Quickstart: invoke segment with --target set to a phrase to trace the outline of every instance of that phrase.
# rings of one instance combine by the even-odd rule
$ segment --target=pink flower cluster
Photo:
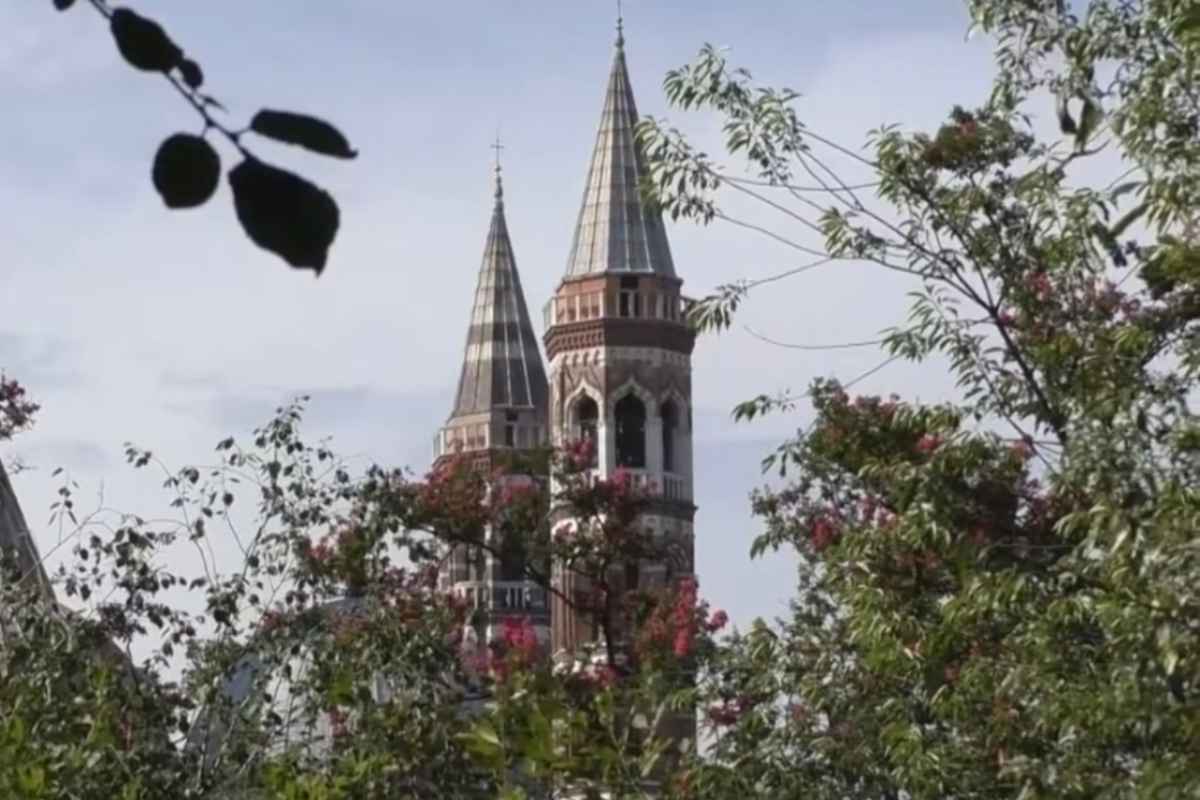
[[[757,705],[755,698],[742,694],[731,700],[727,700],[709,707],[706,713],[708,720],[715,726],[727,727],[736,724],[746,713]]]
[[[643,657],[666,651],[679,660],[688,658],[693,652],[702,632],[710,634],[719,631],[728,623],[728,616],[724,610],[717,610],[710,615],[707,603],[698,601],[698,584],[694,578],[686,577],[679,581],[673,594],[669,593],[661,597],[643,624],[638,636],[637,649]]]

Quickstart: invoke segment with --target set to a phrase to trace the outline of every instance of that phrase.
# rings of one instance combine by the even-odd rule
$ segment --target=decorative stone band
[[[695,333],[681,324],[649,320],[627,319],[599,319],[553,326],[544,337],[548,359],[552,359],[561,352],[594,348],[631,347],[653,347],[665,349],[685,355],[690,355],[694,349]]]

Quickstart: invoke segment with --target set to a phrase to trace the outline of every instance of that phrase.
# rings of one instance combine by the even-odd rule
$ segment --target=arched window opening
[[[636,591],[641,587],[639,563],[635,560],[631,560],[624,563],[623,587],[625,592],[631,592]]]
[[[575,419],[576,435],[578,439],[590,441],[591,459],[592,467],[596,464],[598,448],[598,431],[599,409],[595,400],[588,396],[582,396],[576,404],[575,409]]]
[[[526,555],[524,545],[519,536],[512,534],[503,543],[500,555],[500,580],[507,582],[517,582],[523,580],[525,576]]]
[[[631,394],[621,399],[616,405],[615,411],[617,467],[644,468],[646,463],[646,451],[645,434],[646,412],[644,404],[635,396]]]
[[[486,557],[482,548],[478,547],[471,547],[468,554],[470,579],[474,581],[482,581],[486,580]]]
[[[660,414],[662,425],[662,441],[663,469],[668,472],[673,472],[677,470],[676,457],[676,450],[678,426],[678,414],[674,401],[666,400],[660,410]]]

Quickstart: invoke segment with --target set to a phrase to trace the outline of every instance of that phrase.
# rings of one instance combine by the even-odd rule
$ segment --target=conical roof
[[[544,413],[547,408],[548,382],[521,285],[505,218],[501,177],[497,166],[495,202],[479,275],[466,343],[462,368],[451,418],[482,413],[502,408],[532,408]]]
[[[586,186],[566,270],[566,279],[604,273],[656,274],[675,278],[672,256],[660,213],[644,204],[639,191],[640,180],[647,172],[644,156],[636,145],[635,132],[638,115],[626,65],[623,34],[619,32]]]
[[[0,554],[13,558],[25,581],[36,581],[41,590],[49,598],[53,598],[53,593],[34,540],[22,512],[14,490],[2,462],[0,462]]]

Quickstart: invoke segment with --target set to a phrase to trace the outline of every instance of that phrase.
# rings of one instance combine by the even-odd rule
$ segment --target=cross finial
[[[504,149],[498,132],[494,143],[490,146],[495,152],[495,164],[496,186],[495,196],[497,200],[501,199],[503,193],[501,179],[501,151]]]
[[[623,17],[622,0],[617,0],[617,9],[618,13],[617,18],[617,39],[616,43],[618,47],[622,47],[624,43],[623,24]]]

